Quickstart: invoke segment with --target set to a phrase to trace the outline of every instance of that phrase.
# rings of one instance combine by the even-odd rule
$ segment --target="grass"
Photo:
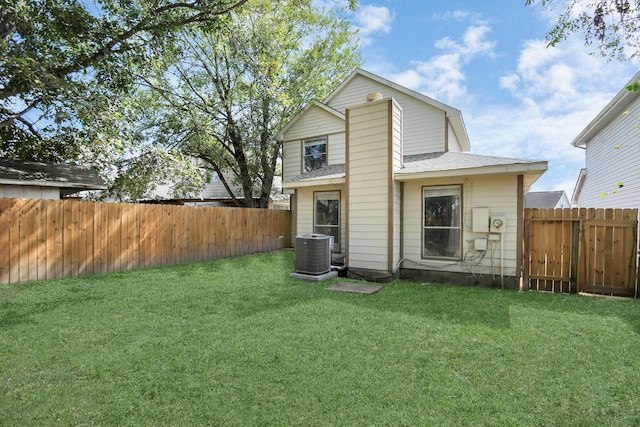
[[[0,286],[0,425],[192,426],[197,425],[246,426],[447,425],[640,426],[640,308],[636,300],[594,298],[396,281],[376,294],[366,296],[325,291],[332,282],[314,283],[288,277],[294,265],[292,252],[277,252],[171,267],[56,281]]]

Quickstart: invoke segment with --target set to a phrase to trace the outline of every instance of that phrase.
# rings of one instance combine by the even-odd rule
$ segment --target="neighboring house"
[[[349,276],[383,280],[400,276],[432,280],[480,281],[499,273],[509,277],[512,285],[516,283],[520,267],[524,195],[547,168],[547,162],[501,158],[470,154],[469,139],[459,110],[358,68],[322,102],[312,101],[282,129],[277,138],[283,143],[283,187],[291,196],[293,236],[319,232],[334,236],[334,262],[343,259]],[[490,219],[500,225],[489,233]]]
[[[585,128],[572,142],[572,145],[585,150],[585,168],[581,170],[572,197],[573,204],[578,207],[599,208],[609,207],[616,208],[640,208],[640,91],[630,92],[623,88],[613,99]],[[640,71],[628,83],[640,81]],[[620,189],[618,183],[623,184]]]
[[[53,164],[10,159],[0,159],[0,198],[59,199],[84,190],[103,190],[107,188],[103,180],[94,172],[83,167],[65,164]]]
[[[539,192],[528,192],[525,196],[525,208],[570,208],[571,204],[565,192],[563,191],[543,191]]]
[[[172,187],[169,185],[159,185],[153,194],[152,199],[142,200],[146,203],[161,203],[187,205],[229,207],[234,207],[238,205],[229,194],[217,175],[214,172],[209,182],[207,182],[201,192],[194,197],[186,198],[177,198],[172,195]],[[283,194],[282,189],[282,176],[274,176],[271,195],[270,194],[269,209],[289,210],[289,195]],[[231,186],[231,190],[238,200],[244,200],[242,187],[229,181]],[[254,189],[254,200],[256,207],[259,202],[259,188]]]

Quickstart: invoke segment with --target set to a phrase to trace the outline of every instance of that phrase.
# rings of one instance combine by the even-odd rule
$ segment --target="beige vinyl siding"
[[[320,186],[312,188],[300,188],[296,190],[297,211],[295,212],[296,218],[293,222],[297,224],[296,236],[311,233],[314,231],[313,217],[314,213],[314,193],[319,192],[323,192],[340,191],[340,229],[341,247],[344,254],[345,250],[346,239],[345,214],[346,203],[345,194],[345,188],[342,186]],[[293,236],[292,242],[295,242],[295,236]]]
[[[640,97],[627,108],[629,114],[622,114],[587,143],[586,152],[586,163],[587,175],[579,199],[579,207],[599,207],[636,208],[640,207],[640,132],[638,128],[640,113]],[[609,194],[603,197],[602,193],[610,193],[617,189],[617,181],[622,181],[625,185],[615,194]],[[617,144],[622,148],[616,149]]]
[[[348,159],[349,235],[348,262],[350,268],[377,270],[386,270],[388,262],[388,189],[389,166],[388,127],[388,101],[382,100],[357,107],[349,111],[349,152]]]
[[[344,120],[316,106],[311,106],[290,129],[289,128],[284,136],[284,141],[290,141],[311,138],[335,133],[344,132]]]
[[[447,123],[448,129],[448,151],[455,152],[460,152],[462,151],[458,140],[451,125]]]
[[[398,103],[394,103],[393,106],[392,127],[393,125],[392,133],[393,155],[393,173],[401,168],[402,168],[403,158],[403,127],[404,123],[403,118],[403,109]]]
[[[423,185],[462,185],[463,216],[462,221],[462,254],[474,255],[473,239],[487,237],[487,233],[473,233],[472,228],[472,214],[474,206],[489,208],[490,215],[506,217],[507,227],[504,235],[504,276],[512,276],[516,275],[517,233],[517,175],[503,175],[501,176],[475,177],[471,180],[451,180],[441,179],[425,181],[409,181],[404,183],[404,191],[405,203],[403,209],[404,220],[403,227],[403,268],[479,274],[495,274],[499,279],[500,271],[500,241],[489,242],[487,253],[478,267],[474,267],[470,273],[463,261],[422,259],[422,221]],[[494,271],[491,267],[491,256],[493,252]]]
[[[391,269],[394,270],[399,267],[401,256],[401,215],[402,191],[401,193],[402,184],[393,180],[394,173],[402,167],[403,159],[403,109],[398,103],[393,103],[392,120],[392,169],[390,178],[391,182],[391,190],[393,194],[392,203],[392,249]]]
[[[342,132],[329,135],[328,138],[328,165],[345,164],[345,141],[344,122],[343,124]]]
[[[60,189],[56,187],[46,187],[26,185],[20,185],[0,184],[0,198],[14,198],[37,199],[45,199],[56,200],[60,199]]]
[[[302,143],[300,139],[295,141],[288,141],[283,143],[283,179],[285,180],[301,174],[302,166]]]
[[[286,141],[283,144],[283,164],[284,180],[302,174],[302,148],[303,140],[318,137],[327,136],[328,164],[345,164],[345,124],[343,120],[316,106],[312,106],[287,132],[284,136]]]
[[[303,174],[302,167],[303,162],[302,153],[303,140],[297,140],[295,141],[288,141],[283,144],[283,178],[286,179]],[[345,131],[339,133],[327,135],[328,165],[345,164]]]
[[[403,109],[404,121],[403,135],[404,139],[404,155],[408,155],[444,151],[445,147],[445,131],[446,117],[444,111],[407,95],[400,91],[386,85],[381,84],[359,74],[346,86],[330,100],[328,105],[340,112],[344,112],[347,107],[364,103],[368,93],[379,92],[386,98],[393,97]]]
[[[312,189],[305,188],[296,189],[297,209],[296,217],[297,229],[297,235],[305,235],[303,234],[313,233],[313,206],[314,202]]]

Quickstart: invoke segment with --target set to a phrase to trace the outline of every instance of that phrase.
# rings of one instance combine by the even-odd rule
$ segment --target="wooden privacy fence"
[[[291,220],[289,211],[277,210],[110,203],[99,203],[69,200],[0,199],[0,283],[12,283],[119,271],[154,266],[175,264],[275,250],[290,246]]]
[[[608,295],[637,296],[638,222],[638,209],[525,209],[524,220],[524,258],[523,267],[524,285],[530,289],[560,292],[585,292]]]

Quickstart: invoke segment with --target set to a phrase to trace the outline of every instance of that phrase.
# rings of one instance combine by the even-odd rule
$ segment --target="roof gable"
[[[308,111],[316,108],[320,111],[327,114],[331,118],[335,120],[340,120],[343,124],[345,120],[345,114],[338,111],[318,101],[315,100],[308,104],[289,121],[285,127],[280,130],[276,136],[276,139],[280,141],[287,139],[287,133],[302,122]]]
[[[322,102],[340,112],[347,107],[340,98],[343,93],[356,81],[363,78],[374,82],[379,85],[389,88],[430,107],[443,111],[448,118],[459,142],[463,151],[470,151],[470,146],[469,139],[463,119],[461,111],[455,108],[408,88],[381,77],[362,69],[357,68]],[[364,96],[367,94],[362,94],[363,98],[360,102],[365,103]],[[390,97],[386,94],[383,94],[384,97]]]
[[[625,89],[628,85],[640,80],[640,71],[633,76],[633,77],[622,89],[586,127],[582,131],[571,143],[575,147],[584,147],[597,134],[625,111],[630,104],[640,97],[640,91],[631,92]]]

